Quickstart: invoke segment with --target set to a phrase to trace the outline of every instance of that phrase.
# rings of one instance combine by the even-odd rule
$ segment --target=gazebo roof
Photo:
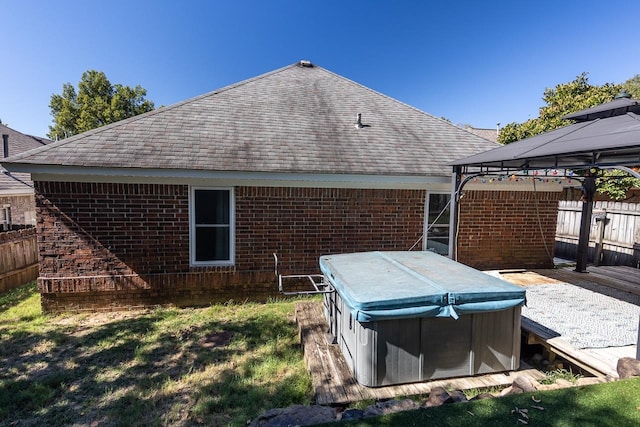
[[[485,171],[485,172],[559,168],[574,169],[586,169],[594,167],[623,166],[634,166],[640,164],[640,102],[636,100],[621,98],[608,103],[574,113],[564,118],[578,120],[577,123],[509,144],[501,147],[455,161],[450,165],[462,167],[466,170]]]

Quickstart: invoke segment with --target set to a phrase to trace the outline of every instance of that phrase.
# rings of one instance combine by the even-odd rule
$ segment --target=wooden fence
[[[590,231],[589,261],[597,265],[627,265],[640,268],[640,203],[633,203],[606,201],[596,201],[594,205]],[[582,205],[581,201],[560,201],[557,224],[555,251],[556,256],[569,259],[576,259]]]
[[[29,228],[18,230],[0,233],[0,294],[34,280],[38,278],[38,258],[36,234],[35,228]]]

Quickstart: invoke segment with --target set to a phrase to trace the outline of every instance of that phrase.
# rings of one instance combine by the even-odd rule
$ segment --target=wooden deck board
[[[534,270],[538,274],[564,282],[573,284],[578,286],[588,284],[603,286],[628,292],[636,295],[640,295],[640,270],[629,267],[612,267],[608,266],[592,267],[587,267],[587,273],[579,273],[567,268],[561,269],[556,269]]]
[[[350,371],[346,362],[337,345],[330,344],[326,338],[327,326],[320,302],[301,302],[296,304],[296,315],[305,359],[308,369],[312,376],[312,382],[315,394],[315,402],[322,405],[345,404],[368,399],[381,400],[405,396],[427,395],[434,386],[464,390],[469,389],[503,386],[509,386],[515,377],[521,375],[533,380],[541,380],[545,375],[525,364],[524,369],[507,374],[503,373],[483,375],[472,377],[455,378],[391,386],[377,387],[366,387],[359,384]]]

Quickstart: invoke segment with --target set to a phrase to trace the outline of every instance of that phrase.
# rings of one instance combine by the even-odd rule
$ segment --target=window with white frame
[[[234,196],[233,189],[227,188],[204,188],[192,187],[190,193],[190,263],[197,266],[232,265],[234,261]]]
[[[433,193],[429,192],[427,196],[425,211],[426,211],[424,249],[433,251],[442,255],[447,255],[449,252],[450,238],[449,234],[450,216],[450,193]]]

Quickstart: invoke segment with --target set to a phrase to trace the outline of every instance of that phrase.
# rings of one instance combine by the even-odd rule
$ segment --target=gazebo
[[[563,118],[576,121],[576,123],[453,162],[451,235],[455,236],[454,231],[457,226],[457,205],[462,188],[469,178],[484,175],[511,173],[526,173],[543,170],[560,170],[571,171],[573,178],[582,177],[583,200],[580,233],[578,247],[576,271],[585,272],[587,263],[590,225],[593,205],[593,199],[596,189],[594,173],[596,169],[621,169],[633,176],[640,178],[637,168],[640,164],[640,101],[632,99],[628,94],[622,93],[611,102],[603,104],[568,115]]]

